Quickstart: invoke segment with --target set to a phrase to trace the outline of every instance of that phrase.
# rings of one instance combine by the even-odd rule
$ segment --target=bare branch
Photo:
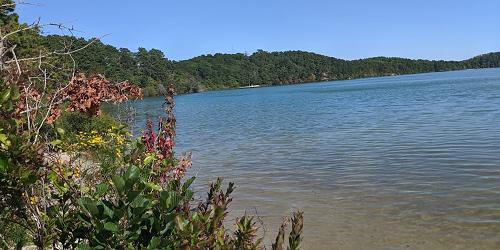
[[[51,113],[52,109],[52,107],[58,102],[55,102],[56,98],[60,95],[58,94],[63,91],[69,86],[73,83],[73,81],[69,81],[67,85],[62,88],[59,88],[53,95],[49,104],[46,112],[36,131],[35,136],[34,142],[32,143],[36,143],[39,137],[39,133],[45,122]]]
[[[97,41],[98,41],[103,37],[107,35],[105,35],[98,38],[93,39],[87,44],[77,49],[65,52],[54,51],[46,53],[43,55],[42,55],[35,57],[26,58],[18,59],[19,62],[26,61],[30,61],[37,60],[41,57],[42,58],[50,58],[50,56],[55,55],[69,55],[80,51],[83,50],[91,45]],[[9,60],[4,63],[9,64],[15,62],[15,60]]]
[[[41,27],[43,27],[39,24],[40,20],[39,18],[37,21],[32,24],[27,26],[27,27],[17,29],[1,37],[2,40],[4,40],[8,38],[10,36],[18,33],[23,31],[30,30]]]
[[[32,3],[21,1],[16,1],[18,2],[7,4],[2,4],[1,3],[0,8],[6,8],[15,7],[17,5],[27,5],[36,6],[40,7],[38,6],[43,6],[42,4]]]
[[[16,54],[14,50],[16,46],[13,46],[11,49],[11,53],[13,54],[14,60],[15,60],[18,72],[19,77],[22,73],[22,72],[18,59],[17,61],[17,57]]]

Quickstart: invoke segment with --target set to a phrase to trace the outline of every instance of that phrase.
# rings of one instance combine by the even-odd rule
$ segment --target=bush
[[[262,249],[262,239],[258,237],[258,230],[254,218],[246,216],[237,219],[234,232],[230,233],[224,226],[234,186],[231,182],[224,191],[221,178],[210,185],[206,200],[198,203],[193,200],[193,191],[189,188],[195,178],[184,180],[185,173],[192,164],[189,153],[177,159],[174,154],[176,120],[174,114],[173,88],[170,87],[165,100],[167,104],[165,109],[167,116],[161,119],[158,134],[153,131],[152,121],[149,121],[141,139],[132,140],[125,126],[118,125],[108,116],[90,117],[86,114],[65,114],[51,126],[54,137],[47,141],[40,141],[37,146],[23,143],[23,135],[7,134],[10,145],[4,144],[0,156],[1,169],[0,181],[7,184],[0,189],[4,206],[0,215],[1,220],[15,222],[19,230],[9,234],[1,233],[5,246],[23,245],[28,239],[40,249],[49,247],[67,249],[110,249],[114,248],[127,249]],[[295,212],[291,221],[292,226],[288,239],[288,249],[299,249],[303,222],[302,213]],[[285,244],[285,220],[271,248],[282,249]],[[24,165],[25,161],[35,165]],[[11,172],[16,169],[22,172]]]
[[[25,229],[20,226],[16,224],[10,223],[4,223],[0,222],[0,231],[3,232],[5,237],[0,241],[0,248],[4,249],[13,248],[18,249],[22,249],[22,247],[28,243],[28,236]]]
[[[101,134],[106,132],[110,128],[119,126],[114,118],[104,113],[98,116],[89,116],[85,114],[76,112],[63,112],[60,118],[56,123],[56,125],[64,130],[69,134],[78,134],[79,132],[88,133],[92,131],[96,131]]]
[[[195,203],[190,186],[194,179],[184,179],[185,173],[192,164],[189,153],[178,158],[174,156],[175,136],[174,91],[172,86],[166,90],[166,116],[159,121],[159,131],[155,134],[150,120],[141,139],[131,139],[127,129],[106,115],[99,116],[102,103],[118,103],[142,96],[140,89],[126,82],[114,84],[101,75],[87,76],[83,74],[74,75],[72,52],[52,52],[18,43],[38,34],[39,25],[29,26],[17,23],[17,15],[13,14],[13,1],[7,0],[0,8],[0,32],[5,35],[0,37],[0,46],[6,51],[0,55],[0,247],[5,248],[20,248],[26,243],[35,245],[39,249],[215,249],[254,249],[263,247],[253,218],[244,216],[237,220],[235,229],[231,234],[224,225],[234,186],[231,182],[224,191],[220,178],[210,186],[206,200]],[[288,241],[288,249],[297,249],[301,241],[302,223],[302,213],[296,212],[291,220],[292,226]],[[286,222],[281,227],[272,249],[284,249]],[[27,58],[18,59],[14,51],[20,48],[26,53],[16,53]]]

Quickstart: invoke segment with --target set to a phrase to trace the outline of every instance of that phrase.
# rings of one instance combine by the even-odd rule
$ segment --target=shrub
[[[118,126],[117,122],[111,116],[106,114],[102,114],[99,116],[89,116],[85,114],[76,112],[64,112],[61,116],[57,121],[57,126],[65,130],[69,134],[77,134],[81,132],[87,133],[92,131],[96,131],[101,134],[106,132],[110,128]]]
[[[193,191],[189,188],[195,178],[185,180],[184,176],[191,164],[190,153],[177,158],[174,154],[176,119],[174,115],[174,90],[172,86],[166,90],[165,106],[166,117],[159,120],[159,132],[153,132],[151,120],[140,139],[132,140],[126,128],[101,113],[101,103],[117,103],[142,96],[140,90],[126,82],[113,84],[101,75],[88,76],[63,68],[74,63],[70,50],[55,53],[24,48],[23,52],[36,51],[34,59],[26,58],[19,60],[14,51],[17,45],[12,38],[36,33],[39,26],[18,25],[11,0],[0,6],[1,21],[7,24],[0,27],[1,34],[6,34],[0,38],[0,105],[0,242],[2,248],[20,248],[28,241],[40,249],[207,249],[253,249],[262,248],[262,239],[258,238],[256,223],[252,217],[243,216],[237,220],[234,232],[230,233],[224,226],[234,186],[231,182],[224,191],[220,177],[210,187],[205,201],[197,203],[193,200]],[[291,231],[288,240],[289,249],[296,249],[300,245],[303,221],[301,212],[293,215]],[[284,249],[286,220],[281,227],[272,249]]]
[[[107,249],[111,248],[146,249],[200,249],[207,248],[230,249],[262,249],[262,239],[258,237],[258,230],[254,218],[245,216],[238,219],[233,234],[226,230],[225,222],[234,186],[231,182],[223,191],[221,177],[211,185],[205,201],[195,204],[190,186],[194,178],[184,180],[184,176],[191,164],[189,153],[177,159],[174,154],[176,121],[173,111],[174,107],[173,88],[169,88],[165,99],[167,116],[160,120],[160,130],[156,135],[150,120],[143,135],[139,140],[131,140],[125,126],[100,127],[87,133],[81,132],[76,133],[76,129],[66,126],[67,132],[56,125],[76,119],[100,121],[105,119],[83,117],[79,115],[62,115],[63,122],[55,122],[53,126],[55,138],[46,142],[40,141],[38,145],[51,144],[50,150],[35,151],[32,145],[23,145],[23,137],[9,134],[2,145],[2,170],[10,169],[0,175],[2,182],[10,184],[2,187],[4,205],[1,217],[4,221],[8,219],[20,226],[17,234],[2,235],[9,238],[4,244],[25,244],[27,236],[40,249],[50,246],[57,248]],[[291,221],[292,226],[288,242],[289,249],[298,249],[301,240],[302,224],[302,214],[297,212]],[[283,249],[286,223],[283,223],[272,249]],[[18,167],[28,161],[32,163],[33,168]],[[29,171],[11,175],[15,168]],[[19,152],[12,151],[15,147],[27,150]],[[85,164],[77,163],[82,159]]]

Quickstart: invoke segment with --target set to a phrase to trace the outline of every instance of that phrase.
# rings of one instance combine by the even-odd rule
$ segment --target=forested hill
[[[112,80],[119,81],[128,80],[144,88],[146,95],[155,95],[163,89],[162,85],[174,83],[179,93],[193,92],[217,89],[234,88],[251,84],[268,85],[275,85],[321,81],[349,79],[369,77],[443,71],[478,68],[500,67],[500,52],[486,54],[462,61],[441,61],[415,60],[400,58],[377,57],[359,60],[344,60],[303,51],[269,52],[260,50],[250,55],[240,54],[225,54],[205,55],[182,61],[174,61],[167,59],[162,51],[155,49],[147,50],[140,47],[137,52],[132,52],[128,49],[118,48],[97,41],[74,55],[79,71],[90,73],[102,73]],[[73,48],[82,47],[90,41],[68,36],[44,36],[39,39],[43,46],[53,49],[59,49],[64,45],[70,44]]]

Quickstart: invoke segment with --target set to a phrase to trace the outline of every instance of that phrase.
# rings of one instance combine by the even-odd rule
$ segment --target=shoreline
[[[237,87],[209,89],[196,92],[176,93],[175,96],[179,96],[202,93],[211,92],[221,91],[236,90],[253,89],[257,88],[278,87],[292,85],[297,85],[318,83],[333,82],[350,81],[364,79],[369,79],[389,77],[405,76],[409,76],[416,75],[437,73],[454,72],[476,70],[481,70],[496,69],[500,67],[489,67],[485,68],[469,68],[456,70],[440,71],[434,71],[424,72],[409,74],[395,74],[376,76],[370,76],[354,78],[344,79],[337,79],[323,80],[300,82],[291,83],[275,84],[255,84],[259,87],[247,87],[243,86],[241,87]],[[164,95],[147,95],[149,96],[144,96],[144,98],[160,97]]]

